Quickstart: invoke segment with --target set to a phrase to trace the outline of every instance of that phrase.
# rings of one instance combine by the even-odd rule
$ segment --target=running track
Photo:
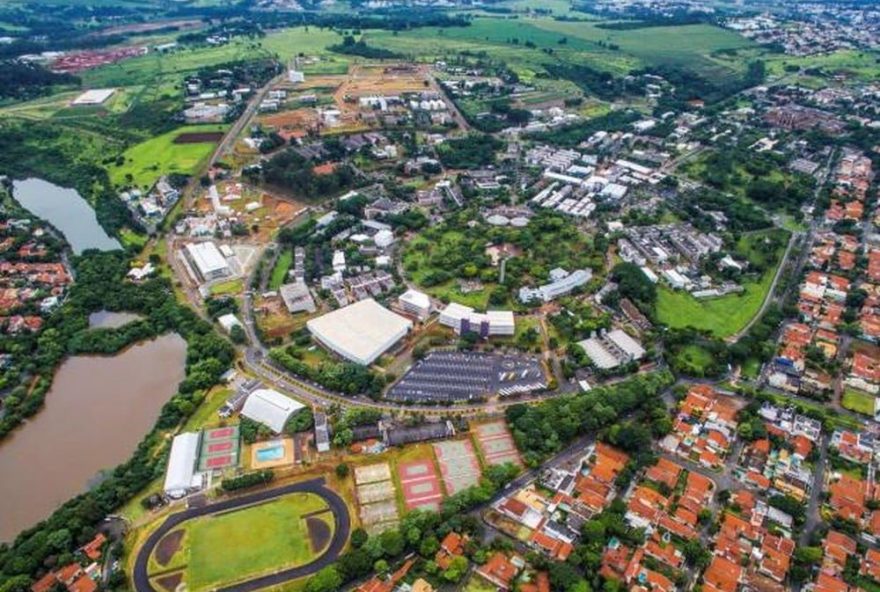
[[[203,516],[244,507],[253,504],[270,500],[293,493],[310,493],[320,496],[328,505],[335,518],[335,530],[329,547],[323,554],[311,563],[305,565],[258,577],[220,589],[216,592],[251,592],[267,587],[279,585],[295,579],[310,575],[335,562],[348,540],[351,526],[349,513],[346,504],[337,494],[326,487],[323,477],[274,489],[262,491],[196,508],[189,509],[169,516],[161,526],[149,536],[138,552],[134,568],[133,579],[136,592],[161,592],[152,586],[149,580],[147,567],[149,558],[158,542],[168,533],[185,521]]]

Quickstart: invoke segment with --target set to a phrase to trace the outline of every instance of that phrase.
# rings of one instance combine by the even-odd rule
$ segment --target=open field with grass
[[[705,375],[708,368],[712,365],[713,361],[712,354],[698,345],[687,345],[678,354],[678,360],[680,365],[689,369],[688,373],[697,376],[701,376]]]
[[[317,555],[312,550],[305,519],[307,515],[327,508],[325,501],[311,494],[293,494],[274,501],[253,506],[226,514],[205,517],[187,523],[185,527],[189,550],[186,580],[190,590],[204,590],[282,568],[307,564]]]
[[[293,261],[293,254],[290,249],[286,249],[278,256],[269,281],[269,288],[272,290],[277,290],[281,285],[285,283],[289,270]]]
[[[841,405],[846,409],[868,416],[873,417],[875,408],[875,397],[870,394],[850,388],[846,388],[842,396]]]
[[[763,275],[760,281],[745,282],[743,293],[726,295],[722,297],[698,300],[686,292],[673,290],[665,286],[659,288],[656,308],[658,320],[672,328],[692,327],[710,332],[714,337],[724,338],[734,334],[743,328],[758,312],[771,285],[775,270],[770,270]]]
[[[130,147],[123,153],[124,163],[120,166],[111,165],[109,169],[111,181],[117,186],[135,186],[142,189],[148,189],[162,176],[172,173],[191,174],[197,171],[200,164],[212,154],[216,146],[216,142],[184,143],[175,143],[175,138],[184,133],[199,132],[224,132],[228,127],[224,125],[192,125],[181,127]]]
[[[843,50],[825,54],[801,57],[785,55],[775,55],[767,56],[766,63],[768,74],[775,76],[783,76],[787,74],[786,68],[821,69],[827,74],[832,75],[842,72],[860,81],[872,81],[880,77],[880,52],[848,50]]]
[[[81,76],[84,86],[93,88],[144,85],[155,85],[162,79],[174,79],[179,90],[180,77],[203,68],[238,60],[252,60],[270,57],[269,52],[261,48],[257,42],[237,39],[226,45],[186,49],[182,48],[168,53],[151,52],[147,54],[83,72]]]

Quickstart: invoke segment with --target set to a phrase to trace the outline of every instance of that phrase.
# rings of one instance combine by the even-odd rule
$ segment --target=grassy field
[[[293,260],[293,254],[290,249],[286,249],[279,255],[270,277],[269,286],[270,290],[276,290],[284,283]]]
[[[294,494],[274,501],[226,514],[198,519],[187,524],[186,528],[190,551],[186,581],[190,590],[204,590],[282,568],[306,564],[314,558],[303,516],[327,507],[322,498],[309,494]]]
[[[343,56],[332,54],[326,50],[327,47],[341,42],[343,37],[335,31],[319,29],[315,27],[306,28],[302,27],[297,27],[270,32],[261,42],[264,50],[279,57],[283,61],[291,60],[300,53],[310,56],[321,56],[321,61],[317,63],[303,66],[303,71],[307,74],[336,74],[345,72],[349,61]]]
[[[168,53],[151,52],[147,54],[83,72],[81,76],[84,86],[93,88],[141,85],[155,87],[158,82],[165,80],[173,80],[176,87],[175,93],[180,93],[180,79],[186,74],[207,67],[239,60],[252,60],[269,57],[269,52],[262,49],[258,42],[237,39],[227,45],[186,49],[181,49]]]
[[[659,287],[656,308],[658,320],[673,328],[692,327],[708,331],[715,337],[724,338],[737,333],[757,314],[769,290],[785,249],[789,232],[780,228],[743,234],[736,245],[737,256],[746,258],[753,265],[759,265],[766,270],[758,281],[743,282],[744,292],[715,298],[698,300],[686,292],[673,290],[665,286]],[[776,250],[767,250],[764,246],[764,239],[773,237]]]
[[[213,142],[175,144],[174,139],[182,133],[225,131],[226,125],[194,125],[181,127],[128,148],[123,154],[125,161],[121,166],[110,166],[109,171],[111,180],[117,187],[133,185],[142,189],[148,189],[163,175],[174,173],[193,174],[202,162],[211,155],[217,144]]]
[[[689,345],[681,349],[678,355],[678,359],[690,368],[690,374],[701,376],[705,375],[707,369],[713,364],[712,354],[698,345]]]
[[[858,413],[873,417],[875,408],[875,398],[873,395],[849,388],[843,392],[841,403],[844,408]]]
[[[880,77],[880,53],[851,50],[840,50],[832,53],[801,57],[783,55],[767,56],[766,64],[768,73],[773,76],[786,76],[786,66],[808,69],[821,69],[828,74],[842,72],[859,81],[872,81]]]
[[[765,273],[759,282],[748,282],[744,284],[745,291],[740,294],[732,294],[716,298],[698,300],[684,291],[674,291],[665,286],[659,287],[656,308],[658,320],[672,328],[690,327],[709,331],[714,337],[725,338],[741,330],[758,312],[771,285],[775,271],[771,270]]]

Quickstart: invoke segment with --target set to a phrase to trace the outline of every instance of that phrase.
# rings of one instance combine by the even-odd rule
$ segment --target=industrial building
[[[409,289],[398,298],[398,304],[403,311],[411,314],[423,321],[430,315],[432,308],[430,297],[424,293],[413,289]]]
[[[249,395],[242,408],[241,415],[268,427],[277,434],[282,432],[285,425],[292,415],[306,406],[274,390],[262,388],[254,391]]]
[[[439,320],[442,325],[450,327],[458,334],[463,334],[471,332],[477,333],[482,339],[492,336],[512,336],[515,332],[515,319],[512,311],[488,311],[484,313],[478,313],[473,308],[456,303],[450,303],[440,314]]]
[[[613,369],[630,362],[640,360],[645,356],[646,352],[640,343],[631,337],[621,329],[616,329],[606,333],[600,333],[578,343],[584,350],[595,366],[604,370]]]
[[[346,359],[361,365],[369,365],[403,338],[413,326],[411,321],[383,307],[370,297],[308,321],[307,327],[317,342]]]
[[[230,276],[232,272],[228,262],[214,242],[208,241],[209,242],[191,243],[186,245],[183,252],[189,262],[202,281],[209,281]]]

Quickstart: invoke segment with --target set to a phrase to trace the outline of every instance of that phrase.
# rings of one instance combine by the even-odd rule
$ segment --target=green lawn
[[[289,249],[287,249],[280,254],[272,271],[269,284],[270,290],[277,290],[281,285],[285,283],[290,267],[293,261],[293,252]]]
[[[226,131],[227,125],[192,125],[181,127],[128,148],[123,155],[125,162],[120,166],[111,166],[109,170],[112,183],[117,186],[133,185],[143,189],[148,189],[163,175],[171,173],[191,174],[197,171],[200,164],[211,155],[217,144],[213,142],[175,144],[174,139],[182,133]]]
[[[303,516],[327,508],[323,499],[311,494],[293,494],[274,501],[230,513],[200,518],[186,524],[190,553],[186,579],[189,590],[206,590],[283,568],[306,564],[314,558]]]
[[[776,270],[770,270],[764,274],[759,282],[748,282],[744,284],[744,293],[732,294],[716,298],[698,300],[683,291],[675,291],[665,286],[659,287],[656,308],[658,320],[672,328],[690,327],[709,331],[714,337],[725,338],[742,329],[754,316],[759,310],[772,282]]]
[[[679,361],[683,361],[693,370],[689,373],[699,376],[705,375],[707,368],[712,365],[713,361],[712,354],[698,345],[688,345],[681,349],[678,355]]]
[[[844,408],[855,412],[873,417],[875,408],[875,398],[873,395],[856,390],[848,388],[843,393],[841,404]]]

